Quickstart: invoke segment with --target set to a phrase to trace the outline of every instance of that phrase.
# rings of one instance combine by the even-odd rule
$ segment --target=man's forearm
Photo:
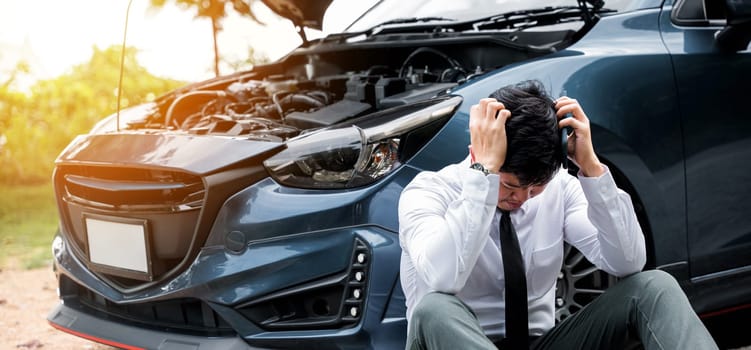
[[[618,275],[625,275],[641,270],[646,262],[646,253],[644,237],[634,211],[630,196],[617,188],[610,172],[605,167],[603,175],[596,178],[580,178],[582,188],[589,203],[587,213],[589,219],[598,231],[598,237],[603,261]]]

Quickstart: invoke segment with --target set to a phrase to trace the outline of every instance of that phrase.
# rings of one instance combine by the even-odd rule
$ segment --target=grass
[[[51,182],[37,185],[22,185],[16,186],[0,185],[0,267],[20,267],[28,269],[44,266],[51,263],[52,257],[50,246],[58,223],[58,215]]]

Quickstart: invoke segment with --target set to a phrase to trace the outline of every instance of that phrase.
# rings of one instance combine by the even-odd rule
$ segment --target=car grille
[[[207,192],[201,177],[181,172],[161,170],[88,166],[59,166],[55,173],[55,185],[62,219],[69,239],[75,247],[74,251],[84,261],[89,262],[84,216],[95,215],[117,219],[137,219],[144,220],[148,223],[151,271],[149,276],[139,278],[132,275],[110,270],[97,270],[96,266],[88,266],[114,286],[125,289],[140,285],[149,280],[157,280],[169,271],[176,267],[190,251],[197,229],[199,217]]]
[[[172,300],[127,304],[117,304],[79,285],[64,275],[60,275],[60,289],[61,297],[66,305],[91,315],[116,321],[130,324],[135,326],[169,331],[201,336],[229,336],[237,333],[206,303],[198,299],[185,298]]]
[[[64,197],[69,201],[94,208],[119,211],[162,211],[171,212],[191,210],[200,208],[205,194],[203,183],[200,177],[184,173],[169,171],[126,168],[100,167],[81,167],[62,167],[62,175],[64,187]]]

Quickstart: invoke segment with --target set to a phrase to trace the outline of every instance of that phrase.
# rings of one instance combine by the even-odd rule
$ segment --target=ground
[[[29,349],[82,350],[114,350],[115,348],[100,344],[59,331],[49,325],[46,318],[51,309],[59,302],[56,291],[56,282],[54,274],[49,266],[27,270],[12,266],[3,267],[0,272],[0,316],[0,349],[17,349],[22,350]],[[751,346],[744,346],[735,350],[751,350]]]
[[[58,302],[55,276],[50,267],[45,267],[27,270],[12,266],[1,268],[0,275],[0,316],[0,349],[33,349],[78,350],[82,349],[93,350],[109,350],[114,348],[93,342],[59,331],[50,326],[46,319],[48,313]]]

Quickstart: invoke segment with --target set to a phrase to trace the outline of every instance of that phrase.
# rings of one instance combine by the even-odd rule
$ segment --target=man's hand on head
[[[471,140],[471,151],[475,162],[481,163],[485,168],[494,173],[498,173],[505,160],[507,147],[507,140],[505,128],[506,121],[511,115],[510,111],[506,109],[504,105],[493,98],[484,98],[470,108],[470,118],[469,125]]]
[[[590,122],[577,100],[564,96],[557,99],[555,104],[556,114],[559,119],[559,128],[569,127],[573,129],[572,133],[568,136],[567,147],[567,152],[568,156],[579,168],[586,177],[598,177],[604,173],[604,169],[598,159],[594,151],[591,136]],[[569,112],[573,116],[570,118],[564,118]]]

